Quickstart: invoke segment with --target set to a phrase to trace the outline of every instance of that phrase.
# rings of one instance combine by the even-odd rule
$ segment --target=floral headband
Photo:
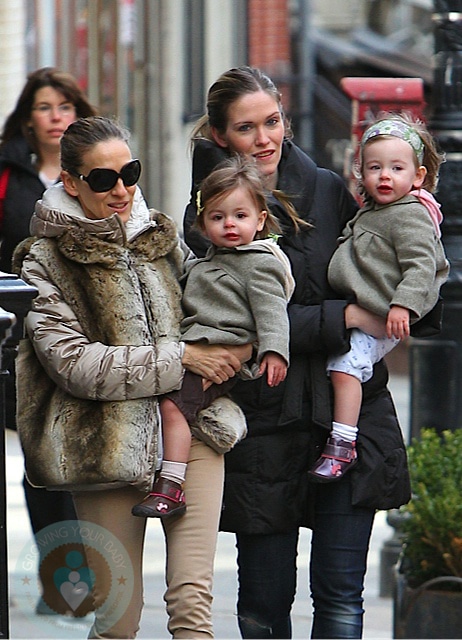
[[[366,143],[377,136],[384,135],[393,136],[403,140],[411,146],[415,153],[420,164],[423,162],[424,151],[425,147],[423,140],[418,133],[413,127],[402,121],[397,119],[384,119],[372,125],[365,131],[361,140],[361,151],[363,150]]]

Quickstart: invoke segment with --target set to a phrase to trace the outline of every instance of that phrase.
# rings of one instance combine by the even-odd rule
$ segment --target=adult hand
[[[347,329],[357,328],[368,334],[378,338],[383,338],[386,334],[386,320],[380,316],[365,309],[356,304],[348,304],[345,308],[345,322]]]
[[[184,367],[192,372],[217,384],[221,384],[234,376],[241,368],[241,363],[249,359],[252,353],[252,347],[250,344],[241,346],[232,346],[212,345],[201,343],[196,343],[192,344],[186,344],[182,362]]]

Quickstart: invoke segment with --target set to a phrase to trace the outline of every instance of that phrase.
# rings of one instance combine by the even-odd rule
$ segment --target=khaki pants
[[[223,456],[193,437],[185,484],[187,510],[184,516],[164,523],[167,548],[167,589],[164,595],[169,618],[168,628],[174,639],[214,638],[211,617],[213,568],[222,498],[224,469]],[[74,493],[74,499],[79,519],[92,522],[110,531],[123,545],[132,562],[134,574],[133,594],[128,607],[119,620],[108,630],[100,625],[96,616],[89,638],[134,638],[138,630],[143,604],[142,562],[146,520],[131,515],[131,508],[144,497],[132,487],[112,490]],[[88,561],[96,575],[105,574],[104,570],[98,569],[97,561],[94,557]],[[94,592],[96,609],[102,605],[103,594],[108,592],[103,589],[102,593]]]

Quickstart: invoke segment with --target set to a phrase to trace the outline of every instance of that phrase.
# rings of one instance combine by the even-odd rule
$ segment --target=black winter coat
[[[24,138],[19,136],[4,144],[0,154],[0,174],[7,165],[11,168],[6,195],[3,205],[4,217],[0,232],[2,240],[0,252],[0,271],[11,272],[11,262],[13,251],[20,242],[30,236],[29,227],[30,220],[34,210],[36,201],[40,199],[45,189],[44,185],[41,181],[32,161],[32,151]]]
[[[226,466],[224,504],[221,522],[221,530],[252,534],[264,534],[288,531],[302,525],[311,526],[314,493],[317,485],[308,481],[307,470],[318,457],[331,427],[332,394],[325,368],[326,355],[345,353],[349,348],[349,332],[345,329],[344,310],[347,302],[339,299],[329,287],[326,276],[328,263],[347,220],[354,215],[357,205],[339,176],[328,170],[319,168],[293,142],[285,142],[279,169],[278,189],[290,196],[300,216],[313,226],[296,234],[282,206],[272,196],[269,201],[271,210],[278,218],[284,231],[279,243],[290,259],[297,286],[289,304],[291,363],[286,380],[276,388],[269,388],[264,377],[252,382],[238,382],[231,393],[245,412],[249,431],[247,437],[225,456]],[[404,443],[391,397],[387,389],[388,373],[384,362],[375,366],[373,378],[363,385],[363,401],[359,425],[358,449],[359,462],[351,474],[353,504],[379,509],[396,508],[410,499],[410,484]],[[223,157],[223,152],[211,142],[200,141],[194,153],[192,198],[185,215],[185,239],[200,256],[207,244],[189,229],[195,217],[195,193],[199,180],[204,177],[204,165],[210,172],[212,163]]]
[[[19,243],[30,236],[29,226],[31,217],[34,211],[36,201],[42,197],[45,188],[33,163],[33,154],[26,140],[22,136],[18,136],[5,143],[0,152],[0,175],[6,167],[10,167],[10,171],[5,198],[2,203],[3,207],[3,218],[0,228],[1,245],[0,250],[0,271],[10,273],[12,269],[11,261],[14,250]],[[5,401],[6,425],[15,430],[16,423],[15,361],[13,361],[9,368],[11,375],[5,378]]]

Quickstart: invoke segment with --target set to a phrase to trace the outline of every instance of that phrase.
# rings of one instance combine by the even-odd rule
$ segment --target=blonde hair
[[[421,165],[426,166],[427,172],[422,187],[433,194],[436,191],[439,177],[439,167],[445,160],[445,154],[438,149],[435,139],[428,130],[424,122],[410,113],[406,112],[398,113],[380,112],[374,122],[368,123],[367,129],[375,124],[385,121],[393,120],[406,125],[415,131],[422,141],[424,149],[422,162],[420,164],[415,154],[415,162],[416,168]],[[359,161],[355,168],[355,176],[358,182],[357,187],[358,192],[363,198],[365,202],[370,202],[371,198],[365,190],[362,182],[363,172],[363,156],[362,152],[363,148],[377,140],[390,137],[390,135],[384,135],[380,134],[370,138],[361,147],[361,151]]]

